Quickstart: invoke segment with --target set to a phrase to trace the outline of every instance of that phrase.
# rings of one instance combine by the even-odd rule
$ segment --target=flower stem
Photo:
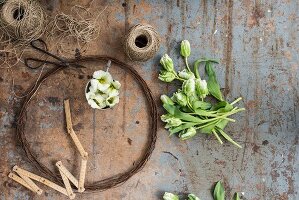
[[[176,79],[181,81],[184,82],[185,80],[177,76],[176,75]]]
[[[213,129],[212,131],[215,136],[219,142],[220,144],[224,144],[223,143],[216,131]]]
[[[223,137],[230,142],[236,146],[240,148],[242,148],[242,146],[241,146],[237,143],[228,135],[221,129],[218,129],[218,130]]]
[[[239,97],[239,98],[232,102],[231,105],[233,105],[239,101],[242,100],[242,97]]]
[[[182,81],[182,82],[185,81],[185,80],[179,77],[175,71],[172,73],[174,74],[176,79]]]
[[[187,57],[184,57],[184,60],[187,68],[189,72],[192,72],[189,67]]]

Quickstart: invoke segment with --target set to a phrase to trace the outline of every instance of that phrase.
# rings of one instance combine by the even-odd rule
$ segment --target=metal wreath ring
[[[148,86],[144,80],[138,73],[134,68],[119,60],[108,56],[103,56],[100,55],[96,56],[91,56],[81,57],[76,59],[70,60],[66,60],[69,65],[57,65],[52,69],[47,72],[35,83],[31,87],[28,94],[23,101],[21,107],[19,114],[18,112],[16,130],[17,136],[21,144],[21,146],[30,162],[40,171],[54,182],[62,186],[63,186],[63,181],[58,173],[53,172],[44,165],[38,159],[34,154],[27,140],[25,133],[25,129],[27,108],[30,102],[40,87],[43,82],[49,78],[54,74],[70,66],[74,65],[79,62],[85,62],[106,61],[110,60],[118,66],[127,72],[131,74],[134,78],[140,85],[143,92],[147,100],[148,104],[150,108],[150,116],[149,137],[144,152],[139,160],[135,162],[134,166],[128,170],[105,179],[97,181],[91,184],[85,186],[86,191],[101,191],[109,189],[117,186],[127,181],[131,177],[135,174],[139,172],[145,165],[149,159],[155,147],[155,143],[157,138],[157,107],[155,102],[151,91]]]

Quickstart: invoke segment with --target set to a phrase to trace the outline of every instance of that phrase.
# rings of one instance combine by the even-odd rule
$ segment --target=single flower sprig
[[[181,43],[181,47],[180,52],[181,54],[184,58],[185,64],[189,72],[191,72],[190,67],[189,69],[188,58],[190,56],[191,52],[190,44],[188,40],[183,40]]]
[[[163,68],[160,73],[158,78],[162,81],[167,82],[171,82],[176,79],[182,81],[184,81],[184,79],[178,76],[178,75],[174,69],[174,67],[173,60],[166,54],[164,54],[162,58],[160,60],[160,64],[161,64]]]

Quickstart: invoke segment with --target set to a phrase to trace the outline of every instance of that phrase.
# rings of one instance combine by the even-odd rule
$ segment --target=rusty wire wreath
[[[93,183],[85,186],[87,192],[97,191],[101,191],[109,189],[117,186],[127,181],[131,177],[135,174],[139,172],[145,165],[150,157],[155,147],[155,143],[157,138],[157,107],[150,89],[142,77],[138,73],[134,68],[119,60],[108,56],[103,56],[99,55],[97,56],[93,56],[81,57],[76,59],[68,60],[64,60],[66,64],[60,65],[56,63],[49,63],[55,65],[55,67],[44,74],[36,83],[32,85],[27,96],[23,100],[20,111],[17,117],[16,133],[19,140],[24,151],[26,156],[33,165],[40,171],[54,182],[62,186],[63,186],[63,182],[58,173],[53,172],[38,160],[38,159],[34,154],[27,140],[25,133],[25,129],[27,108],[30,102],[40,87],[42,83],[53,75],[60,71],[73,65],[79,65],[76,63],[89,62],[102,61],[106,61],[110,60],[118,66],[127,72],[131,74],[134,78],[140,85],[143,92],[147,100],[150,110],[150,118],[149,137],[143,154],[139,160],[135,162],[135,165],[130,169],[126,171]],[[32,59],[30,60],[37,61]]]

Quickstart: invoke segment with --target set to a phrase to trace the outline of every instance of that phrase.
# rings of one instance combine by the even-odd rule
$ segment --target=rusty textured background
[[[174,92],[175,85],[168,85],[157,80],[157,74],[159,67],[158,61],[163,53],[168,53],[177,64],[175,68],[180,69],[183,64],[179,57],[178,44],[183,38],[192,42],[192,54],[190,62],[200,57],[211,57],[220,59],[221,64],[216,67],[218,77],[228,100],[242,96],[244,101],[239,103],[248,110],[234,117],[239,121],[226,129],[244,148],[239,150],[227,142],[222,146],[212,137],[198,135],[192,140],[184,142],[175,137],[169,138],[160,121],[156,148],[149,162],[143,170],[120,187],[103,192],[77,195],[77,199],[148,199],[161,199],[165,191],[178,193],[182,197],[191,192],[197,194],[202,200],[211,200],[211,187],[215,181],[224,180],[229,199],[235,191],[243,192],[243,199],[254,200],[264,199],[271,200],[299,200],[298,122],[298,76],[299,46],[298,24],[299,2],[295,0],[283,0],[203,1],[192,0],[186,1],[144,1],[140,0],[116,1],[84,0],[78,1],[44,0],[45,7],[52,16],[61,11],[69,12],[71,6],[78,4],[87,7],[94,11],[99,11],[108,6],[100,17],[101,37],[81,50],[81,54],[107,54],[129,62],[125,56],[121,46],[121,38],[131,26],[139,22],[148,23],[156,27],[161,36],[162,43],[160,51],[155,58],[145,63],[132,63],[149,84],[158,102],[161,94]],[[45,83],[33,101],[28,111],[27,134],[33,149],[43,163],[53,169],[55,161],[60,160],[73,172],[77,175],[79,157],[65,132],[63,110],[63,98],[70,98],[75,129],[91,156],[88,164],[87,181],[92,182],[128,169],[139,156],[147,137],[148,116],[140,90],[133,79],[115,66],[111,68],[114,77],[122,82],[121,103],[112,111],[92,111],[84,100],[84,86],[92,72],[103,67],[104,63],[97,63],[90,66],[84,75],[67,69]],[[20,64],[10,70],[1,69],[0,78],[0,200],[18,200],[35,199],[50,200],[67,198],[46,187],[41,186],[45,191],[42,196],[36,196],[26,189],[8,179],[7,174],[15,163],[34,172],[15,139],[15,117],[21,101],[13,95],[12,89],[19,95],[35,80],[40,72],[29,70]],[[64,41],[64,46],[70,50],[68,57],[73,57],[76,45],[69,41]],[[61,49],[52,44],[51,50],[62,56]],[[12,87],[12,77],[15,77],[16,85]],[[163,112],[159,103],[159,113]]]

